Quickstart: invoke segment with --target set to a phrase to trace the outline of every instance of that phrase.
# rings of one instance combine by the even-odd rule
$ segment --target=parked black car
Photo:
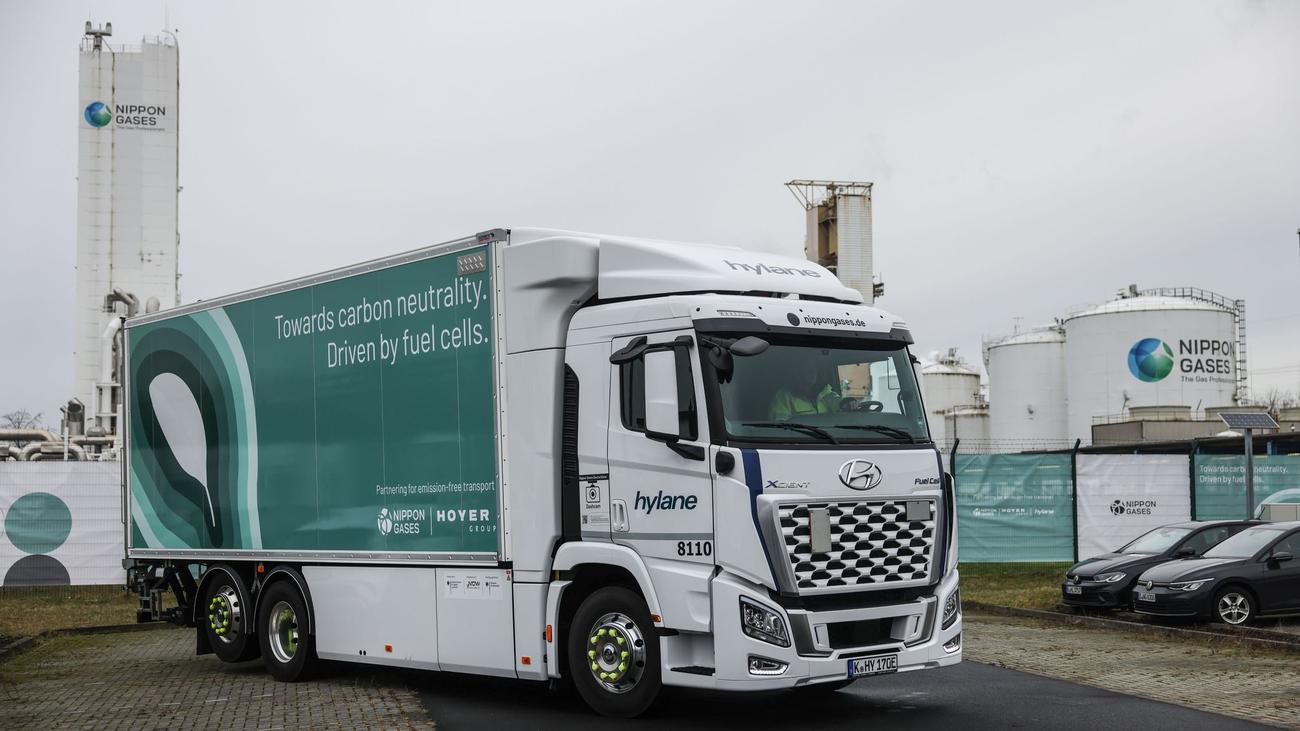
[[[1246,624],[1258,616],[1276,616],[1300,613],[1300,562],[1294,558],[1300,550],[1300,521],[1258,524],[1240,532],[1207,551],[1201,558],[1164,564],[1148,570],[1140,578],[1134,593],[1136,611],[1149,615],[1188,617],[1209,617],[1234,625]]]
[[[1086,559],[1072,566],[1067,572],[1062,587],[1062,600],[1066,605],[1085,608],[1126,609],[1131,606],[1131,592],[1140,575],[1152,567],[1175,559],[1195,557],[1249,526],[1258,525],[1257,521],[1226,520],[1176,523],[1153,529],[1114,552]]]

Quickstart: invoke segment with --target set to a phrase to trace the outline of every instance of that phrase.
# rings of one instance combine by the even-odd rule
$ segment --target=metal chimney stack
[[[871,193],[873,184],[869,182],[798,179],[785,183],[806,211],[806,228],[805,251],[806,257],[834,271],[842,282],[860,292],[868,305],[883,294],[883,284],[874,280],[872,249],[872,210]]]

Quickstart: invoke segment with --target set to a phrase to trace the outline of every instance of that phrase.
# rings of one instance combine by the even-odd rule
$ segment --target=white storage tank
[[[948,442],[944,449],[945,453],[950,449],[954,441],[959,441],[961,453],[984,453],[1002,451],[990,440],[989,408],[982,404],[954,406],[943,415],[946,437]]]
[[[951,446],[945,415],[954,407],[980,404],[980,374],[957,354],[957,348],[949,348],[945,354],[935,356],[935,361],[921,366],[921,381],[922,395],[929,418],[931,435],[936,445],[945,450]]]
[[[1141,293],[1134,286],[1115,300],[1071,314],[1064,320],[1067,397],[1069,412],[1068,438],[1091,443],[1091,427],[1095,417],[1114,418],[1137,406],[1186,405],[1195,413],[1210,407],[1233,405],[1237,387],[1238,336],[1237,326],[1240,304],[1201,290],[1157,290]]]
[[[1066,392],[1065,333],[1059,325],[1035,329],[990,342],[985,345],[985,361],[989,376],[989,428],[991,440],[1002,448],[1013,451],[1064,448],[1071,445],[1068,426]]]

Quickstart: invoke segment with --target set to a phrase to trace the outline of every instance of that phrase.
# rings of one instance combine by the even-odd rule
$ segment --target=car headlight
[[[954,589],[954,591],[948,595],[944,603],[942,618],[942,628],[946,629],[952,625],[960,614],[960,589]]]
[[[785,622],[779,613],[744,597],[740,597],[740,612],[743,632],[748,636],[781,647],[790,647],[790,641]]]
[[[1172,582],[1168,585],[1171,590],[1178,591],[1192,592],[1213,581],[1212,577],[1182,582]]]
[[[1122,572],[1112,572],[1097,575],[1094,579],[1095,581],[1105,583],[1116,583],[1125,579],[1126,578],[1126,574]]]

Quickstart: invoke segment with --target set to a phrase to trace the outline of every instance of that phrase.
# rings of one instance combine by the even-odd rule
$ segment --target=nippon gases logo
[[[389,508],[385,507],[380,509],[377,519],[377,525],[379,532],[383,535],[417,535],[421,533],[421,526],[427,519],[427,511],[422,508]]]
[[[1157,506],[1157,501],[1140,499],[1138,500],[1133,500],[1115,499],[1110,506],[1110,511],[1113,515],[1118,516],[1151,515]]]
[[[87,124],[95,128],[103,128],[112,123],[123,129],[134,129],[157,130],[161,128],[167,116],[167,107],[158,105],[120,104],[109,105],[99,101],[93,101],[83,109],[83,117]]]
[[[1172,350],[1168,344],[1157,338],[1144,338],[1133,345],[1128,354],[1128,367],[1134,377],[1144,382],[1156,382],[1165,378],[1172,372],[1174,365],[1174,358]]]
[[[86,122],[93,127],[101,128],[109,124],[112,120],[112,113],[108,106],[101,102],[96,101],[88,105],[85,109],[83,115]]]

